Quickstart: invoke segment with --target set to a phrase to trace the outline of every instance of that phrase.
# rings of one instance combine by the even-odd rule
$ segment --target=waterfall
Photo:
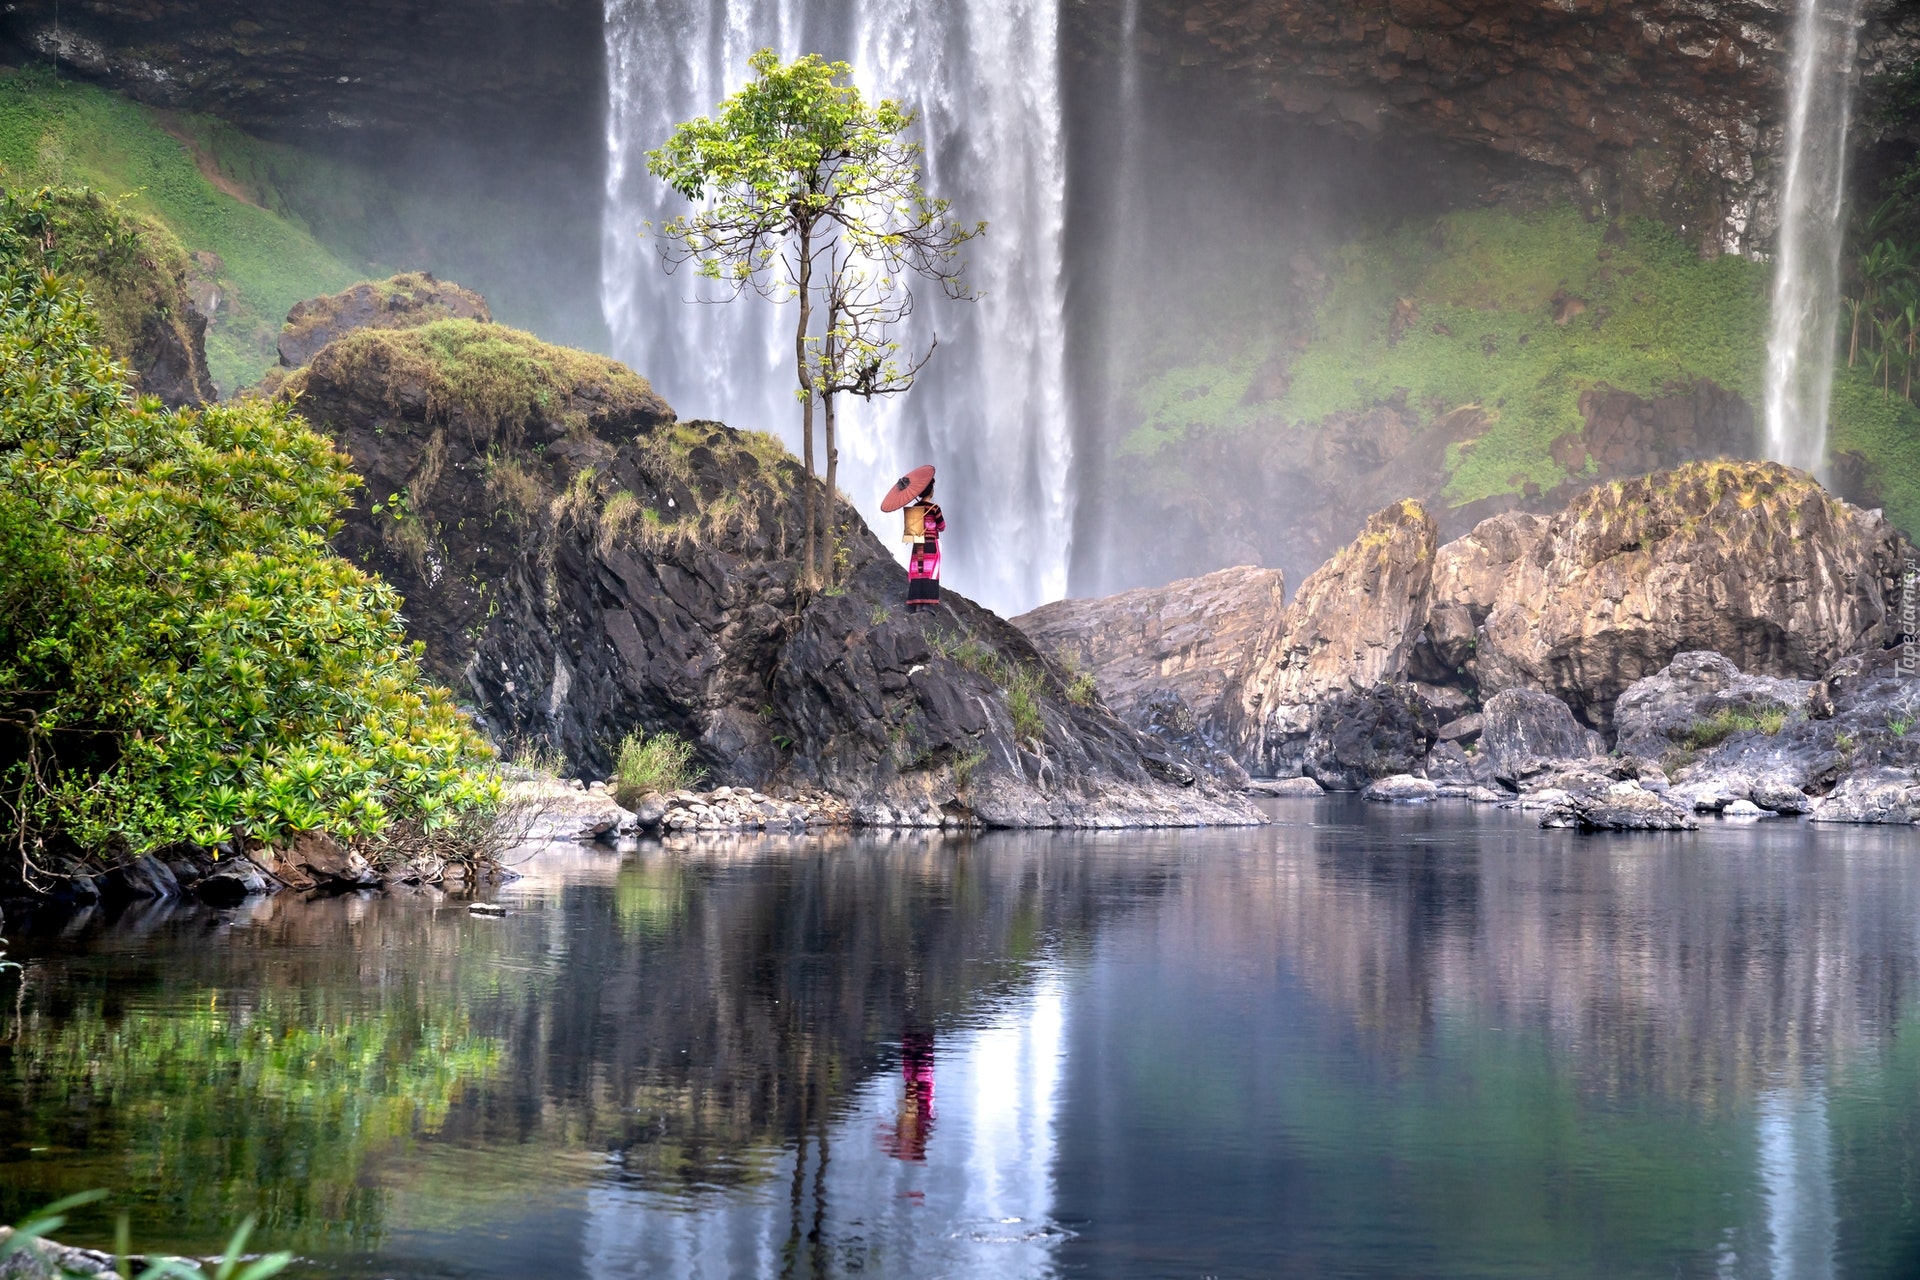
[[[1765,412],[1768,457],[1812,472],[1825,470],[1827,417],[1832,385],[1839,306],[1839,279],[1846,148],[1863,0],[1802,0],[1793,31],[1783,180],[1779,190],[1780,221],[1765,388]]]
[[[936,463],[950,531],[943,543],[948,586],[1003,612],[1017,612],[1065,593],[1074,501],[1066,385],[1063,257],[1065,172],[1054,0],[605,0],[609,95],[607,185],[603,229],[602,304],[618,356],[648,377],[683,417],[717,418],[739,428],[773,430],[799,451],[790,309],[751,296],[699,306],[700,288],[687,270],[669,277],[641,228],[675,215],[681,202],[646,172],[644,155],[684,119],[707,114],[743,81],[752,51],[771,46],[786,59],[810,52],[851,62],[863,93],[897,98],[918,113],[929,192],[952,199],[957,217],[990,222],[988,234],[967,247],[969,274],[981,300],[955,304],[924,288],[914,336],[921,348],[937,333],[940,348],[912,392],[868,405],[849,397],[841,415],[841,487],[885,540],[896,532],[878,516],[878,497],[899,474],[923,461]]]

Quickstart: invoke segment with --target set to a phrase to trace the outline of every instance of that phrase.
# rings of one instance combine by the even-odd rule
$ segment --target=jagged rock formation
[[[1372,515],[1359,537],[1303,583],[1292,606],[1272,620],[1259,642],[1254,660],[1236,682],[1231,722],[1245,761],[1270,772],[1298,753],[1313,725],[1314,709],[1334,693],[1364,694],[1404,675],[1411,652],[1425,625],[1437,542],[1436,525],[1421,505],[1407,500]]]
[[[1509,689],[1488,700],[1484,711],[1485,727],[1481,745],[1498,778],[1516,779],[1523,776],[1536,761],[1579,760],[1599,753],[1604,746],[1591,731],[1580,726],[1565,703],[1550,695],[1527,689]]]
[[[1514,511],[1491,517],[1465,536],[1437,548],[1433,522],[1415,502],[1399,503],[1371,516],[1364,534],[1307,579],[1292,605],[1270,612],[1250,658],[1216,668],[1212,681],[1230,681],[1207,727],[1257,773],[1306,773],[1331,790],[1359,789],[1382,777],[1440,768],[1444,784],[1469,789],[1499,777],[1536,780],[1605,751],[1620,701],[1620,749],[1652,763],[1669,751],[1673,728],[1764,697],[1799,705],[1810,683],[1848,654],[1879,652],[1898,628],[1891,612],[1905,544],[1882,518],[1835,499],[1805,475],[1771,463],[1711,462],[1593,487],[1553,518]],[[1130,656],[1147,651],[1147,612],[1116,603],[1153,597],[1131,592],[1112,601],[1076,602],[1069,615],[1101,637],[1088,651],[1096,676],[1123,684],[1135,706],[1151,698],[1150,673]],[[1788,802],[1760,787],[1753,802],[1773,810]],[[1212,688],[1202,673],[1183,667],[1181,680]],[[1712,646],[1727,657],[1675,657]],[[1892,694],[1881,689],[1859,705],[1878,706]],[[1795,791],[1811,776],[1804,768],[1790,782]],[[1100,655],[1118,655],[1111,678]]]
[[[1041,651],[1070,668],[1091,673],[1104,704],[1129,723],[1206,759],[1224,748],[1225,701],[1237,676],[1253,661],[1264,633],[1285,607],[1285,576],[1276,570],[1240,566],[1154,588],[1144,588],[1099,599],[1064,600],[1048,604],[1012,620]]]
[[[1897,536],[1883,518],[1840,503],[1805,474],[1771,463],[1699,463],[1635,480],[1595,486],[1547,524],[1532,552],[1515,559],[1477,633],[1471,672],[1482,694],[1515,687],[1543,689],[1566,701],[1594,728],[1610,729],[1613,702],[1629,685],[1688,649],[1714,649],[1748,672],[1814,678],[1842,656],[1888,639],[1888,606],[1899,561]]]
[[[695,743],[715,782],[816,787],[852,798],[865,821],[923,823],[957,816],[994,825],[1181,825],[1262,820],[1175,754],[1072,693],[1070,676],[1010,625],[955,594],[931,615],[904,611],[904,573],[855,513],[842,509],[851,561],[841,588],[809,591],[798,572],[802,472],[777,442],[712,423],[680,423],[641,377],[604,358],[553,348],[496,325],[446,319],[419,329],[355,331],[325,348],[286,382],[307,415],[351,452],[370,485],[337,541],[343,552],[380,570],[405,596],[410,631],[426,643],[430,668],[470,694],[493,732],[507,743],[543,740],[591,775],[604,777],[625,734],[672,731]],[[484,349],[494,357],[484,373],[466,354]]]
[[[432,273],[405,273],[380,282],[361,282],[340,293],[297,303],[289,313],[277,345],[281,367],[293,370],[307,365],[326,346],[353,331],[366,328],[399,329],[419,327],[445,318],[491,322],[492,315],[484,297],[456,284],[436,280]]]

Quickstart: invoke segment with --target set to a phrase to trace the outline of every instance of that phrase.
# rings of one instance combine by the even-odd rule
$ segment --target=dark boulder
[[[1374,780],[1419,770],[1434,742],[1437,727],[1411,684],[1381,685],[1365,691],[1335,693],[1314,706],[1301,764],[1304,773],[1332,791],[1360,791]]]
[[[1509,689],[1488,700],[1483,712],[1484,727],[1480,745],[1498,778],[1513,780],[1523,776],[1540,761],[1581,761],[1597,753],[1595,735],[1577,723],[1567,705],[1551,695],[1528,689]]]

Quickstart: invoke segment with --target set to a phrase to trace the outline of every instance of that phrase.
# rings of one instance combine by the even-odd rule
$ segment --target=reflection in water
[[[926,1158],[926,1145],[935,1121],[934,1046],[932,1032],[911,1029],[903,1035],[901,1046],[903,1084],[897,1119],[883,1135],[883,1148],[896,1159],[923,1163]]]
[[[0,1218],[78,1187],[110,1184],[132,1193],[136,1237],[152,1246],[204,1252],[227,1221],[260,1212],[267,1245],[299,1249],[322,1275],[353,1277],[1326,1274],[1377,1276],[1683,1275],[1749,1280],[1920,1275],[1920,1023],[1920,865],[1913,833],[1712,826],[1695,836],[1592,839],[1447,807],[1385,811],[1329,800],[1280,806],[1281,825],[1256,832],[725,840],[546,856],[492,921],[432,896],[149,911],[10,930],[28,971],[0,987]],[[76,1230],[109,1239],[111,1209]]]
[[[1802,1094],[1788,1089],[1763,1094],[1758,1103],[1758,1140],[1761,1174],[1767,1194],[1767,1224],[1773,1277],[1801,1280],[1828,1280],[1834,1273],[1834,1196],[1825,1092],[1817,1089]]]

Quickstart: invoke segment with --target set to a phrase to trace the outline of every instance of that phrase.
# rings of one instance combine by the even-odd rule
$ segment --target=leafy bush
[[[1684,733],[1681,740],[1689,752],[1697,752],[1715,747],[1738,732],[1759,732],[1769,736],[1777,735],[1784,727],[1789,714],[1786,708],[1774,704],[1752,709],[1725,708],[1691,725]]]
[[[130,397],[126,371],[102,350],[89,298],[76,281],[37,268],[28,240],[33,217],[69,198],[67,192],[8,199],[0,226],[0,779],[23,852],[53,837],[134,854],[186,838],[209,845],[238,832],[260,840],[317,828],[345,837],[378,834],[397,818],[435,828],[499,800],[499,784],[486,769],[490,752],[442,690],[424,683],[391,589],[334,554],[325,542],[353,484],[347,458],[282,404],[252,401],[176,413]]]
[[[691,744],[671,733],[647,735],[635,731],[621,743],[615,766],[615,799],[623,805],[630,805],[650,792],[667,793],[689,788],[704,776],[705,770],[694,764],[695,750]]]

